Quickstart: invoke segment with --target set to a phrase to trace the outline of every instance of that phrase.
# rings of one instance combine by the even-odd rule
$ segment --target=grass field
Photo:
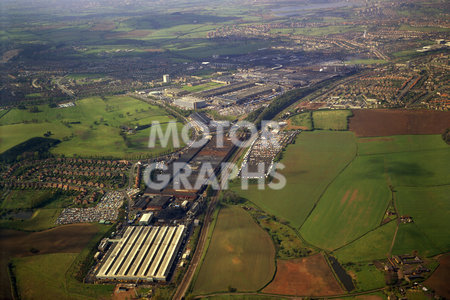
[[[350,262],[369,262],[376,259],[384,259],[389,251],[396,227],[397,223],[392,221],[368,233],[359,239],[331,253],[338,259],[338,261],[344,264]]]
[[[235,206],[222,208],[218,216],[217,222],[203,263],[194,286],[193,294],[202,294],[220,291],[226,291],[231,287],[235,288],[239,291],[255,291],[261,288],[270,281],[275,271],[275,250],[269,235],[262,229],[257,224],[242,208]]]
[[[68,290],[72,291],[72,286],[79,288],[73,290],[94,289],[96,288],[87,284],[82,286],[74,279],[74,275],[79,271],[80,264],[99,240],[111,227],[97,224],[74,224],[72,225],[59,226],[48,230],[33,232],[26,232],[14,230],[0,230],[2,255],[0,257],[0,266],[4,271],[10,259],[36,255],[31,252],[32,247],[38,251],[39,256],[46,254],[59,253],[80,253],[75,259],[66,273],[62,273],[62,277],[66,276],[66,287],[71,287]],[[0,299],[10,299],[10,284],[8,276],[5,272],[0,272]],[[53,268],[58,268],[58,260],[53,261]],[[44,269],[33,275],[46,273]],[[30,229],[34,231],[39,230],[36,226]],[[33,278],[26,277],[27,283]],[[77,291],[77,294],[86,294],[86,292],[81,292]],[[61,280],[59,277],[51,280]],[[59,299],[49,297],[44,299]]]
[[[450,249],[450,239],[448,235],[450,228],[449,223],[442,220],[450,220],[450,203],[447,198],[450,192],[450,185],[437,187],[399,187],[397,190],[397,206],[400,214],[411,216],[414,222],[413,224],[400,224],[399,231],[393,251],[398,254],[411,252],[413,250],[418,250],[422,255],[431,256],[439,253],[448,252]]]
[[[290,118],[291,124],[294,126],[299,126],[304,128],[304,130],[311,130],[313,129],[313,125],[311,116],[311,112],[305,112],[307,113],[302,113],[294,116]]]
[[[336,179],[329,187],[323,195],[315,208],[300,230],[300,232],[307,241],[321,248],[332,250],[342,246],[354,240],[369,231],[376,228],[381,222],[388,204],[391,199],[391,195],[384,174],[384,161],[382,157],[364,157],[358,156]]]
[[[359,154],[349,167],[331,184],[300,231],[304,238],[314,245],[330,250],[342,247],[379,226],[391,197],[388,186],[391,185],[398,193],[400,214],[418,214],[418,223],[410,224],[401,224],[394,247],[394,253],[406,253],[416,249],[427,255],[439,253],[449,248],[449,241],[440,235],[443,230],[448,230],[448,226],[441,221],[448,218],[449,207],[443,201],[448,191],[450,176],[446,167],[449,160],[450,148],[435,136],[394,136],[358,140]],[[343,261],[360,260],[368,253],[367,259],[379,257],[386,252],[387,245],[381,242],[384,236],[392,236],[392,229],[388,230],[390,224],[382,229],[378,229],[353,243],[337,251],[337,255]],[[377,245],[369,250],[363,241],[369,242],[372,240],[378,241]],[[438,217],[429,218],[436,213]],[[390,150],[393,153],[383,153]],[[440,184],[444,187],[435,187]]]
[[[295,144],[289,145],[281,162],[287,167],[280,172],[287,178],[287,184],[282,190],[258,190],[256,186],[250,185],[248,190],[241,190],[239,185],[233,187],[239,194],[254,203],[267,212],[275,215],[281,219],[290,222],[290,225],[297,228],[302,224],[327,186],[354,157],[356,153],[355,138],[352,132],[340,132],[317,131],[313,132],[302,132],[297,138]]]
[[[346,270],[353,279],[355,283],[356,287],[355,291],[366,291],[384,287],[385,285],[385,274],[381,271],[376,268],[373,264],[369,263],[355,263],[357,264],[345,265]]]
[[[315,129],[333,130],[348,130],[348,123],[347,119],[353,114],[350,110],[326,110],[320,111],[314,111],[312,114],[313,121],[313,125]]]
[[[183,86],[183,89],[190,92],[198,92],[202,91],[219,87],[223,86],[225,84],[214,82],[210,82],[206,83],[193,86],[186,86],[188,85]]]
[[[91,285],[88,289],[81,282],[75,290],[73,284],[69,285],[66,273],[77,256],[77,253],[56,253],[52,254],[39,255],[15,259],[13,261],[15,268],[15,273],[17,280],[18,291],[21,299],[97,299],[100,297],[106,297],[110,295],[112,291],[111,286],[97,285]]]
[[[76,106],[65,108],[51,108],[46,105],[38,106],[39,112],[32,112],[28,110],[13,109],[0,119],[0,153],[32,137],[41,136],[48,131],[52,133],[51,137],[64,141],[51,151],[56,154],[63,154],[67,156],[79,155],[84,156],[106,156],[121,157],[156,154],[164,151],[172,147],[170,142],[166,149],[157,147],[150,150],[147,146],[150,129],[138,131],[135,135],[128,135],[124,138],[120,135],[122,126],[131,126],[151,124],[152,120],[164,123],[175,120],[162,109],[156,106],[152,106],[132,98],[123,96],[116,96],[104,98],[94,97],[84,99],[76,102]],[[162,124],[163,130],[168,124]],[[181,124],[177,125],[181,128]]]
[[[56,226],[55,222],[59,215],[62,209],[48,208],[42,208],[34,211],[31,218],[23,220],[19,219],[15,219],[11,220],[7,219],[0,219],[0,228],[5,228],[18,230],[31,231],[38,231],[47,229],[52,228]]]
[[[24,209],[29,208],[33,208],[33,199],[41,196],[43,197],[47,196],[52,193],[48,191],[23,191],[11,190],[6,196],[3,200],[1,204],[1,209],[14,209],[19,208]]]
[[[327,190],[302,228],[301,232],[305,239],[315,245],[330,250],[341,247],[378,226],[382,219],[390,197],[388,185],[392,185],[395,188],[403,186],[420,186],[443,185],[450,183],[450,177],[446,167],[450,151],[443,141],[439,141],[437,136],[396,136],[388,137],[358,140],[359,156],[352,163],[333,183]],[[415,225],[406,226],[400,230],[397,239],[400,239],[399,245],[405,245],[412,242],[415,230]],[[423,236],[420,240],[427,242],[424,247],[435,248]],[[405,250],[409,247],[404,246],[400,251]],[[392,151],[392,153],[381,153],[386,151]]]
[[[434,150],[443,149],[448,149],[448,145],[443,141],[441,135],[397,135],[397,136],[365,138],[358,139],[358,150],[359,154],[364,155],[390,153],[408,152],[412,149],[415,151]]]

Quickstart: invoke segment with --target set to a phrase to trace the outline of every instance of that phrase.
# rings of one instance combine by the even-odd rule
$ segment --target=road
[[[197,245],[190,264],[184,276],[182,281],[179,285],[172,299],[175,300],[181,300],[185,295],[191,283],[197,268],[201,262],[201,258],[205,249],[205,246],[210,226],[212,221],[211,217],[214,212],[218,199],[218,192],[214,197],[212,197],[207,209]],[[252,140],[249,140],[244,147],[238,149],[230,162],[235,163],[242,153],[244,150],[245,152],[247,146],[251,144]],[[230,171],[230,167],[224,172],[222,172],[222,176],[226,176],[227,181],[231,173]]]

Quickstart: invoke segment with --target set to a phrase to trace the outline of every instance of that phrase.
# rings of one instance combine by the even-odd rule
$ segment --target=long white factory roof
[[[144,280],[148,281],[157,280],[162,281],[166,280],[177,252],[181,244],[185,230],[185,225],[153,227],[145,226],[131,226],[126,229],[123,236],[115,246],[111,248],[96,276],[98,279],[121,280]]]

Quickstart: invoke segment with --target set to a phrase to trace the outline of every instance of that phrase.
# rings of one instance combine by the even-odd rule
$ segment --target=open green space
[[[387,154],[385,155],[387,171],[392,179],[392,183],[394,187],[405,186],[409,186],[413,187],[445,185],[450,184],[450,172],[448,172],[448,166],[450,162],[450,147],[448,147],[443,149],[416,151],[412,148],[410,152]]]
[[[165,130],[168,122],[176,120],[160,107],[150,105],[126,96],[114,96],[112,97],[96,97],[86,98],[75,102],[76,106],[64,108],[51,108],[46,105],[40,105],[33,109],[24,110],[14,109],[0,119],[0,153],[32,137],[41,136],[50,130],[52,138],[59,139],[63,142],[50,151],[56,154],[71,156],[134,157],[155,155],[173,148],[172,141],[165,147],[147,148],[150,128],[129,134],[121,128],[127,127],[131,128],[151,124],[154,120],[162,123],[161,127]],[[177,123],[178,128],[181,129],[181,124]]]
[[[423,187],[439,185],[447,185],[450,181],[450,176],[447,169],[450,151],[444,142],[438,140],[436,136],[405,136],[403,137],[389,137],[358,140],[359,155],[343,173],[339,175],[326,191],[316,207],[301,229],[301,233],[306,240],[314,245],[330,250],[342,247],[368,232],[376,228],[381,222],[391,197],[389,185],[395,190],[400,189],[404,186],[415,187]],[[436,247],[425,237],[416,232],[416,224],[402,225],[399,231],[394,249],[398,249],[397,253],[412,248],[406,246],[399,249],[400,245],[405,245],[414,241],[414,236],[419,237],[418,241],[422,241],[425,248],[436,251]],[[384,151],[392,151],[392,153],[379,153]],[[442,218],[436,218],[437,222],[441,222]]]
[[[385,282],[385,274],[383,271],[379,270],[371,263],[360,263],[348,264],[344,266],[346,270],[352,277],[356,287],[355,291],[365,291],[372,290],[384,287],[386,283]]]
[[[441,253],[450,251],[450,238],[448,234],[450,228],[449,223],[445,221],[450,219],[450,203],[448,199],[450,192],[450,185],[430,187],[401,187],[397,188],[396,201],[400,215],[412,216],[414,224],[400,224],[399,231],[393,251],[398,254],[409,253],[414,250],[418,250],[423,255],[430,256]]]
[[[370,262],[376,259],[384,259],[388,253],[392,242],[397,224],[394,220],[380,227],[379,227],[363,236],[355,241],[331,253],[342,263],[357,262]]]
[[[221,209],[214,230],[203,264],[201,266],[197,279],[194,286],[193,294],[203,294],[221,291],[228,291],[231,287],[240,291],[255,291],[261,288],[271,280],[275,270],[275,250],[269,235],[261,228],[257,224],[247,212],[238,206],[230,206]]]
[[[317,205],[301,228],[300,232],[306,240],[314,245],[328,250],[332,250],[341,247],[363,235],[367,232],[376,228],[382,220],[386,209],[391,198],[391,194],[388,187],[384,173],[384,162],[383,157],[365,157],[359,156],[338,176],[328,188],[320,199]]]
[[[61,209],[51,208],[41,208],[34,211],[31,217],[27,219],[14,219],[16,218],[8,219],[0,219],[0,228],[4,228],[20,230],[27,231],[38,231],[56,227],[55,221],[56,221],[61,212]]]
[[[314,111],[312,114],[313,121],[313,125],[315,129],[333,130],[348,130],[348,119],[353,113],[349,110],[320,110],[318,111]]]
[[[57,253],[51,254],[33,256],[13,260],[15,267],[15,274],[17,278],[18,294],[23,299],[93,299],[97,296],[106,296],[111,292],[107,286],[106,290],[102,285],[97,285],[98,289],[98,295],[91,295],[82,293],[78,295],[68,291],[66,279],[66,273],[70,266],[73,262],[77,255],[76,253]],[[83,292],[83,288],[78,291]]]
[[[21,299],[107,299],[112,293],[113,289],[113,285],[102,285],[84,284],[76,279],[77,273],[81,270],[87,256],[92,254],[90,250],[109,229],[109,226],[99,226],[99,231],[91,240],[86,247],[79,253],[58,253],[37,255],[20,258],[14,258],[12,261],[14,266],[13,271],[16,281],[18,293]]]
[[[278,171],[286,177],[286,186],[278,191],[267,188],[263,190],[258,190],[256,185],[249,185],[249,190],[242,190],[240,186],[234,185],[233,188],[242,196],[269,213],[275,215],[282,220],[287,221],[295,228],[301,226],[326,188],[355,156],[356,152],[355,135],[351,132],[314,131],[315,132],[302,132],[296,139],[295,144],[289,145],[285,151],[282,161],[286,168]]]
[[[214,82],[210,82],[206,83],[192,86],[186,86],[188,85],[183,86],[183,89],[190,92],[198,92],[202,91],[219,87],[223,86],[225,84]]]
[[[366,138],[358,138],[358,153],[361,155],[366,155],[388,153],[408,152],[412,150],[415,151],[434,150],[443,149],[448,149],[449,147],[442,139],[441,135],[397,135],[397,136]]]
[[[312,130],[313,128],[313,126],[311,112],[307,112],[299,114],[298,114],[290,118],[292,126],[299,126],[304,128],[304,130]]]

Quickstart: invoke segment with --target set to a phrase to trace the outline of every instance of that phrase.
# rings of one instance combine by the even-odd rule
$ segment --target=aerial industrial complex
[[[114,280],[127,281],[166,281],[170,272],[173,263],[184,238],[186,226],[182,225],[178,226],[131,226],[126,229],[121,239],[117,240],[107,253],[97,274],[96,278],[101,281],[110,281]]]

